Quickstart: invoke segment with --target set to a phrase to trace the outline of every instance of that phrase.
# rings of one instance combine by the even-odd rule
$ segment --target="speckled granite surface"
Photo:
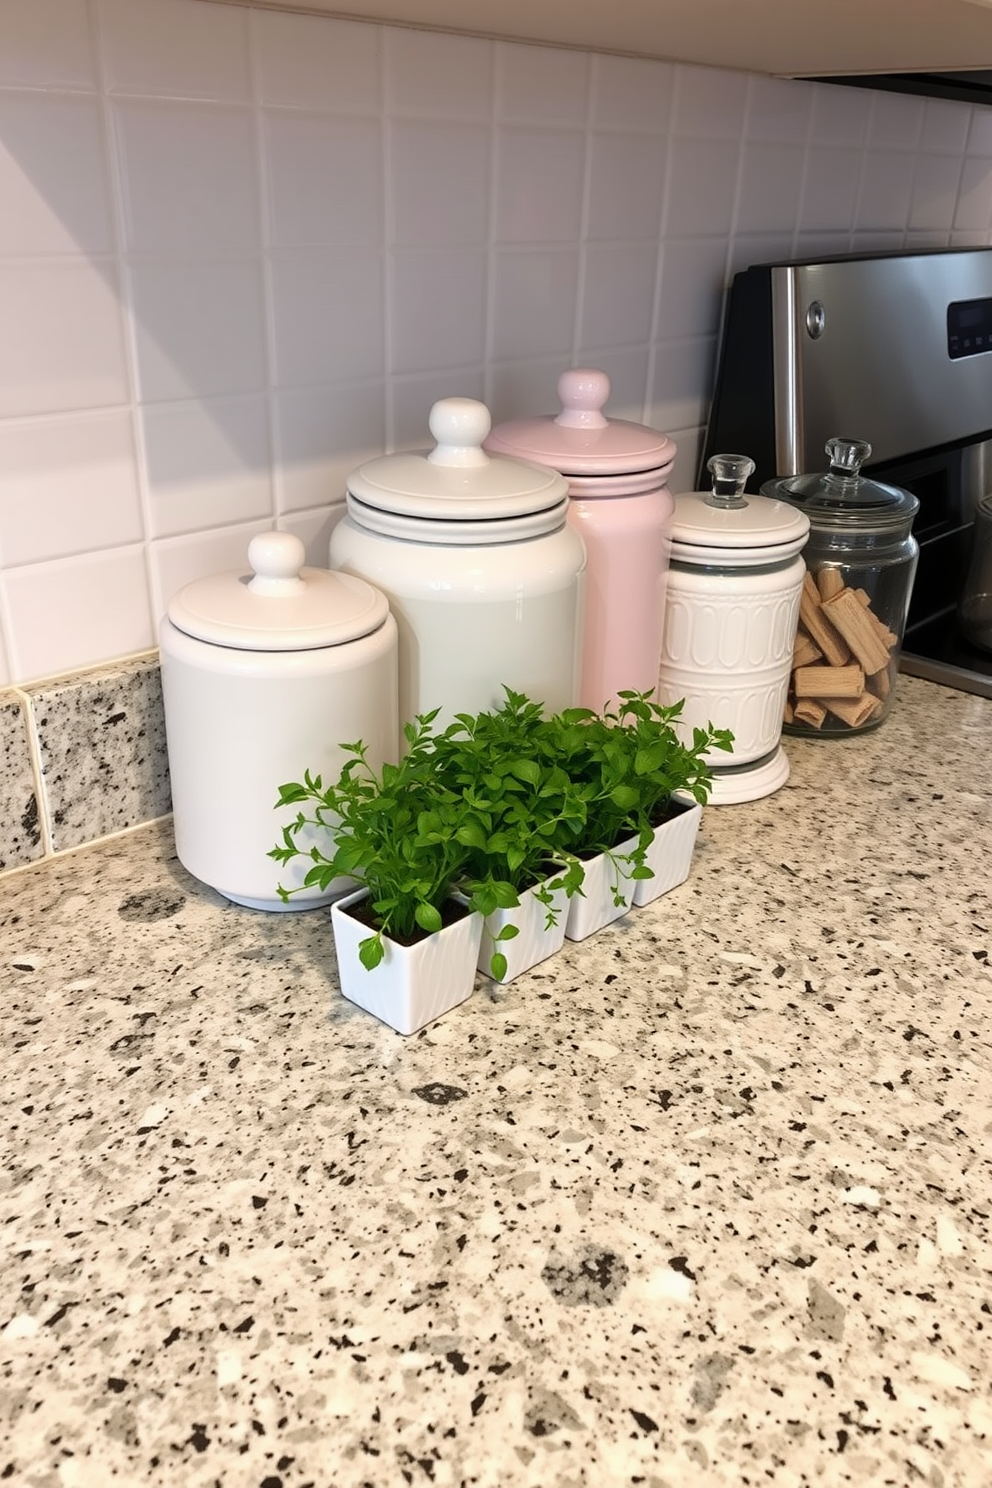
[[[72,848],[166,814],[171,810],[163,701],[157,652],[146,656],[50,682],[25,687],[35,720],[44,793],[54,852]]]
[[[6,692],[0,695],[0,871],[36,861],[44,852],[35,781],[29,744],[26,705],[16,694]]]
[[[10,876],[2,888],[5,1143],[0,1216],[4,1245],[0,1477],[42,1488],[121,1482],[130,1485],[540,1485],[985,1485],[992,1481],[992,908],[990,890],[992,703],[903,677],[894,714],[880,731],[839,745],[789,739],[790,785],[764,802],[705,811],[692,876],[683,887],[502,989],[482,980],[470,1002],[408,1041],[339,1000],[326,911],[272,917],[233,908],[186,877],[161,824]]]

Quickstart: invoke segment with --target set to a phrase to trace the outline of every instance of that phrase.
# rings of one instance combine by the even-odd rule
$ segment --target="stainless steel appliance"
[[[921,550],[900,665],[902,671],[992,698],[992,656],[971,645],[957,628],[956,605],[968,571],[975,507],[992,485],[992,248],[875,255],[756,265],[736,275],[730,292],[711,415],[700,470],[712,455],[732,450],[752,456],[756,465],[753,489],[769,478],[821,469],[827,439],[837,435],[868,440],[873,451],[865,472],[912,491],[921,501],[914,528]]]

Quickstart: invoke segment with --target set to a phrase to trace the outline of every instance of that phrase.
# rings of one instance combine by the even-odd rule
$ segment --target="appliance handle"
[[[796,279],[790,266],[777,266],[771,270],[774,425],[776,470],[779,477],[803,473],[802,429],[803,423],[802,390],[798,374],[798,344],[802,329],[797,320]]]

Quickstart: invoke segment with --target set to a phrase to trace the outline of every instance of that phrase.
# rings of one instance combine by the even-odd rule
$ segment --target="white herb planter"
[[[619,843],[610,854],[603,853],[583,861],[584,875],[581,892],[574,895],[569,903],[565,935],[570,940],[581,941],[620,917],[631,907],[636,881],[629,877],[632,865],[622,860],[635,849],[638,839],[636,835]]]
[[[647,851],[645,863],[653,872],[653,878],[634,880],[633,904],[638,907],[644,906],[685,881],[689,874],[691,862],[702,814],[702,806],[691,798],[676,795],[671,803],[676,813],[655,829],[652,843]]]
[[[331,908],[341,994],[405,1036],[416,1032],[469,998],[474,988],[483,922],[479,913],[466,913],[462,918],[408,947],[384,937],[384,957],[377,967],[368,971],[359,959],[359,943],[370,936],[370,928],[346,912],[369,892],[362,888],[336,901]]]
[[[505,984],[536,966],[562,948],[569,902],[564,887],[552,891],[555,924],[547,925],[549,908],[536,897],[534,887],[523,891],[518,906],[497,910],[485,918],[478,964],[480,971],[492,979],[491,959],[495,951],[501,951],[507,962],[506,974],[493,979]],[[497,944],[495,938],[508,923],[516,926],[518,933],[515,937]],[[551,875],[549,882],[560,875],[563,869]]]

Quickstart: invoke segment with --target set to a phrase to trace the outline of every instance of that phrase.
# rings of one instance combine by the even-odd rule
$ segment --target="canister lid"
[[[864,441],[836,436],[827,441],[825,449],[831,463],[827,472],[790,476],[764,482],[762,493],[790,502],[806,513],[814,529],[868,534],[887,532],[901,528],[908,532],[919,507],[919,499],[910,492],[861,475],[860,467],[871,456],[871,445]]]
[[[551,466],[568,476],[619,476],[656,469],[660,485],[675,459],[676,446],[668,436],[647,426],[624,420],[607,418],[603,411],[612,390],[607,374],[596,369],[578,368],[563,372],[557,385],[562,407],[558,415],[509,421],[496,426],[485,443],[487,449]]]
[[[672,559],[687,562],[745,567],[777,562],[798,553],[807,539],[810,523],[805,514],[786,502],[761,495],[745,495],[744,486],[755,466],[747,456],[717,455],[707,463],[714,478],[712,491],[677,494],[672,532]]]
[[[198,640],[242,650],[271,651],[307,650],[338,645],[372,633],[384,623],[389,612],[386,596],[364,580],[347,574],[304,566],[305,545],[292,533],[274,531],[254,536],[248,547],[249,571],[233,570],[194,580],[175,595],[168,606],[168,618],[175,627]]]
[[[431,519],[475,521],[517,516],[555,506],[567,496],[567,483],[556,472],[519,460],[490,455],[481,447],[491,427],[490,414],[483,403],[467,398],[445,398],[433,404],[428,423],[437,444],[431,451],[405,452],[377,458],[359,467],[348,479],[348,491],[364,505],[386,511]]]

